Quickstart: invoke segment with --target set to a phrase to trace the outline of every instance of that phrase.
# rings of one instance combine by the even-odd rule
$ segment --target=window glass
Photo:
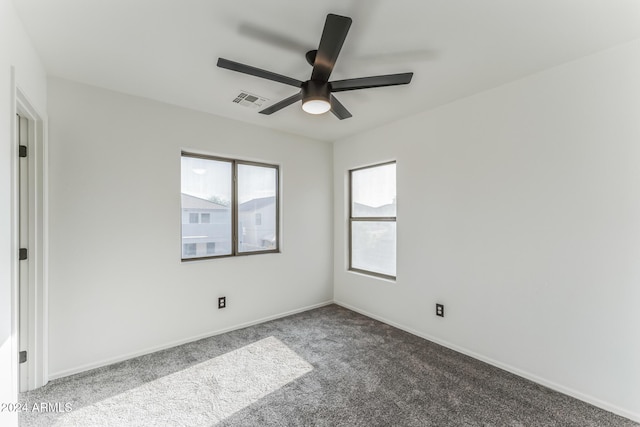
[[[396,217],[396,163],[352,171],[352,217]]]
[[[354,221],[352,228],[352,260],[351,265],[353,269],[363,270],[390,276],[395,276],[396,272],[396,223],[388,221],[383,222],[373,221]]]
[[[192,243],[201,245],[203,249],[202,254],[193,251],[187,252],[183,251],[183,258],[198,257],[205,255],[212,256],[228,255],[232,253],[232,211],[231,206],[232,184],[232,162],[183,156],[181,172],[182,176],[182,207],[183,217],[182,232],[182,244]]]
[[[277,184],[277,169],[273,167],[258,166],[251,164],[238,164],[238,251],[242,253],[275,249],[276,245],[277,200],[276,196]]]

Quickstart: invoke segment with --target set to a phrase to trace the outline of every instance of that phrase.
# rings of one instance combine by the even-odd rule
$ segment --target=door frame
[[[14,385],[16,391],[32,390],[48,383],[48,294],[47,271],[48,261],[47,240],[48,233],[47,184],[47,163],[46,122],[29,100],[27,96],[16,83],[13,66],[11,72],[13,102],[12,103],[12,152],[11,171],[12,181],[11,186],[12,246],[15,250],[12,275],[12,334]],[[28,192],[29,202],[28,283],[29,290],[28,295],[28,328],[29,334],[27,346],[28,358],[28,378],[26,387],[19,384],[19,365],[18,360],[19,344],[19,262],[18,255],[19,243],[19,156],[17,140],[16,114],[28,120]]]

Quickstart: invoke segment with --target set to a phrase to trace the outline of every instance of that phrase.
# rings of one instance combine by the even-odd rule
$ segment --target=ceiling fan
[[[300,88],[299,92],[258,112],[269,115],[282,109],[302,99],[302,109],[306,112],[312,114],[323,114],[330,110],[340,120],[352,117],[351,113],[340,103],[332,93],[337,92],[388,86],[401,85],[410,83],[413,73],[404,73],[329,81],[330,77],[352,22],[351,18],[328,13],[318,49],[306,52],[306,60],[313,68],[310,79],[304,82],[296,79],[247,65],[222,58],[218,59],[217,66],[223,68],[286,84]]]

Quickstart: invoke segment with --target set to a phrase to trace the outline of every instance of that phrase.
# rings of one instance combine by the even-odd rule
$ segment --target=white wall
[[[49,283],[50,373],[53,378],[276,315],[332,301],[332,217],[327,214],[332,204],[332,145],[164,104],[58,79],[49,79],[50,206],[50,252]],[[281,253],[181,263],[180,153],[184,149],[281,165],[283,236]],[[227,309],[217,310],[217,297],[227,296]]]
[[[46,117],[46,81],[45,72],[36,53],[27,36],[10,0],[0,0],[0,402],[8,403],[17,401],[17,348],[16,336],[12,334],[12,285],[17,254],[12,240],[13,218],[12,191],[13,179],[12,179],[15,149],[13,137],[13,122],[15,115],[15,92],[12,74],[12,66],[14,71],[15,83],[28,98],[42,118]],[[0,425],[17,425],[17,418],[14,413],[0,412]]]
[[[334,147],[335,230],[334,273],[336,301],[606,408],[640,422],[640,40],[584,58],[336,143]],[[349,168],[397,159],[398,229],[398,268],[396,284],[346,272],[346,172]],[[446,318],[439,318],[434,315],[436,301],[445,304]]]

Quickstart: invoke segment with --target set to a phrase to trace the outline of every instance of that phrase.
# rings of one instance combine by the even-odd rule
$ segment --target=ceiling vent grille
[[[268,100],[267,98],[245,91],[241,91],[233,101],[233,102],[245,107],[256,109],[262,107]]]

